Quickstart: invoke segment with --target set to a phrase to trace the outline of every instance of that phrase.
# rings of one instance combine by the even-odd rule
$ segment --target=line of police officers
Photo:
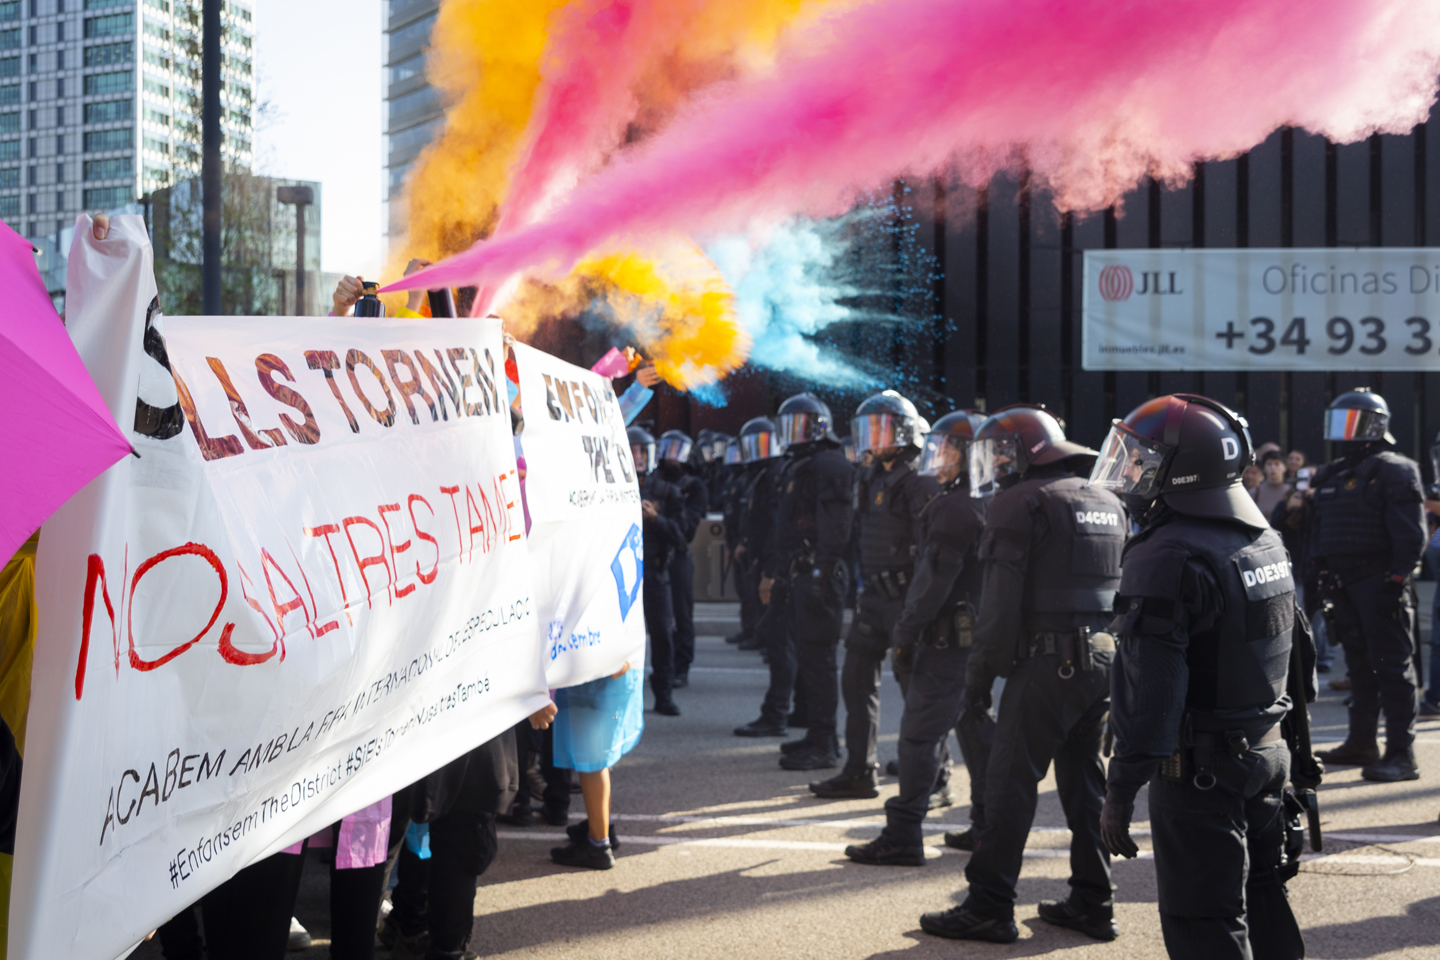
[[[829,407],[809,393],[787,399],[776,420],[751,419],[735,439],[712,434],[709,460],[730,466],[711,486],[724,512],[742,610],[742,632],[730,641],[764,651],[771,677],[758,718],[734,731],[743,737],[782,737],[793,727],[807,733],[781,745],[780,766],[797,770],[833,768],[842,760],[836,720],[841,693],[846,704],[845,761],[838,775],[809,785],[817,797],[876,797],[880,668],[888,652],[904,696],[898,760],[899,794],[885,803],[886,827],[876,840],[846,849],[852,861],[881,865],[923,865],[922,825],[928,810],[950,803],[948,734],[955,730],[970,775],[972,827],[944,841],[969,852],[967,896],[959,906],[920,918],[924,931],[948,938],[1012,942],[1017,881],[1041,782],[1052,763],[1071,836],[1069,898],[1039,904],[1040,919],[1105,941],[1117,937],[1110,855],[1136,856],[1129,829],[1138,790],[1148,784],[1162,928],[1171,957],[1301,958],[1305,949],[1283,885],[1299,870],[1301,787],[1318,784],[1319,767],[1308,754],[1308,702],[1314,698],[1314,655],[1290,557],[1239,479],[1254,453],[1246,421],[1220,403],[1192,394],[1156,398],[1115,423],[1100,452],[1067,440],[1062,423],[1042,406],[1018,404],[989,415],[957,411],[928,426],[905,398],[889,390],[860,405],[849,437],[859,469],[843,454]],[[1318,593],[1347,657],[1355,693],[1350,735],[1328,762],[1362,764],[1369,780],[1415,779],[1414,571],[1424,544],[1419,468],[1393,450],[1384,400],[1364,390],[1341,395],[1326,413],[1326,435],[1343,452],[1313,482],[1305,585]],[[842,670],[836,678],[843,608],[858,585]],[[1006,678],[997,714],[990,713],[995,678]],[[1386,751],[1376,747],[1377,720],[1387,721]],[[1101,755],[1108,731],[1115,747],[1107,770]]]

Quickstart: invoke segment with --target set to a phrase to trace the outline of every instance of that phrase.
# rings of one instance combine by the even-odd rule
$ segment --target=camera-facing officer
[[[725,638],[727,643],[739,644],[751,639],[763,608],[759,602],[757,584],[747,575],[738,550],[741,543],[742,519],[746,490],[759,468],[745,463],[738,438],[729,438],[723,456],[724,475],[721,501],[727,559],[740,607],[740,631]]]
[[[644,549],[643,603],[647,631],[650,637],[651,683],[655,701],[654,711],[663,715],[678,716],[680,712],[672,697],[675,663],[672,597],[670,579],[670,565],[681,546],[688,543],[683,531],[685,505],[682,493],[656,470],[658,444],[652,434],[640,427],[629,427],[627,433],[640,486]]]
[[[1427,541],[1419,465],[1391,449],[1395,441],[1388,431],[1390,413],[1383,397],[1364,388],[1337,396],[1326,412],[1325,438],[1336,443],[1342,456],[1321,468],[1311,483],[1313,488],[1307,581],[1315,584],[1326,607],[1331,639],[1344,647],[1353,698],[1348,736],[1343,744],[1318,756],[1331,765],[1361,765],[1364,779],[1389,782],[1418,779],[1413,745],[1419,705],[1413,659],[1416,646],[1413,572]],[[1378,719],[1383,712],[1386,723],[1386,749],[1382,758],[1377,745]]]
[[[673,687],[677,689],[688,686],[688,673],[695,654],[694,607],[694,565],[689,546],[707,509],[709,494],[705,483],[697,474],[701,464],[691,439],[682,431],[670,430],[661,435],[657,447],[660,474],[679,491],[683,506],[678,530],[682,538],[671,559],[669,574],[674,623],[674,666]]]
[[[1105,630],[1120,574],[1120,556],[1129,527],[1123,506],[1111,492],[1089,487],[1071,472],[1097,453],[1067,439],[1059,422],[1042,408],[1020,405],[998,411],[983,423],[969,449],[973,495],[983,495],[992,482],[1000,488],[989,507],[979,555],[986,568],[974,644],[967,665],[965,710],[986,709],[995,676],[1007,676],[986,777],[985,824],[966,869],[970,892],[960,907],[921,916],[922,929],[937,936],[1008,943],[1019,937],[1014,921],[1015,889],[1036,807],[1039,783],[1054,760],[1059,797],[1072,832],[1070,900],[1041,902],[1040,918],[1106,940],[1116,936],[1109,857],[1101,841],[1098,821],[1105,785],[1099,747],[1109,706],[1109,673],[1115,645]]]
[[[878,796],[877,742],[879,727],[881,667],[890,648],[892,629],[904,606],[906,593],[914,574],[913,552],[917,518],[936,489],[934,479],[917,474],[914,464],[924,440],[926,425],[911,401],[889,389],[864,401],[856,410],[851,432],[857,457],[869,453],[873,463],[859,472],[855,512],[861,580],[852,626],[846,638],[841,688],[847,714],[845,737],[848,759],[839,775],[809,786],[821,798],[872,798]]]
[[[1114,425],[1091,475],[1091,486],[1121,493],[1143,529],[1127,546],[1113,629],[1118,641],[1111,718],[1116,740],[1100,827],[1109,851],[1130,858],[1138,851],[1128,832],[1136,794],[1147,782],[1161,924],[1171,958],[1301,958],[1305,949],[1279,874],[1285,855],[1283,790],[1292,760],[1279,726],[1291,703],[1286,691],[1296,607],[1291,563],[1282,541],[1241,485],[1241,473],[1253,456],[1245,420],[1214,400],[1178,394],[1151,400]]]
[[[904,606],[893,627],[893,642],[915,647],[914,669],[907,689],[898,742],[900,793],[885,802],[887,825],[875,842],[847,847],[846,855],[857,863],[923,866],[922,824],[931,805],[930,797],[948,758],[948,733],[955,728],[970,776],[973,831],[977,833],[984,827],[984,778],[994,726],[987,713],[960,711],[966,665],[972,648],[976,608],[983,587],[978,552],[988,500],[970,496],[967,448],[984,416],[960,410],[940,418],[927,435],[916,473],[937,480],[940,490],[924,507],[917,522],[918,534],[914,578],[907,591]],[[946,835],[947,844],[973,850],[973,833]]]

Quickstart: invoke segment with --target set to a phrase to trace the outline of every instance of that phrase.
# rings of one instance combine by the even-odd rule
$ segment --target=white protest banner
[[[514,345],[524,419],[521,439],[527,467],[526,488],[532,522],[530,537],[532,563],[543,573],[536,585],[536,609],[545,639],[546,678],[551,688],[566,687],[609,675],[629,660],[632,668],[644,670],[645,630],[641,590],[643,557],[639,490],[620,406],[608,379],[524,345]]]
[[[117,217],[108,240],[96,241],[82,216],[69,262],[68,321],[79,351],[137,451],[74,496],[42,530],[36,578],[40,614],[10,916],[10,958],[112,958],[244,866],[392,793],[512,726],[546,701],[516,464],[505,396],[501,335],[498,322],[230,317],[161,319],[155,311],[150,247],[139,217]]]
[[[1244,370],[1375,371],[1434,370],[1440,351],[1440,250],[1392,248],[1089,250],[1084,255],[1083,365],[1086,370]]]

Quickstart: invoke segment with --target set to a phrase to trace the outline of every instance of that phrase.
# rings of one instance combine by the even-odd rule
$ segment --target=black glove
[[[988,711],[992,703],[991,690],[991,684],[983,684],[967,685],[963,692],[960,711],[962,715],[972,711],[982,713]]]
[[[1381,615],[1389,619],[1398,620],[1403,618],[1407,590],[1405,581],[1388,578],[1381,583],[1378,593],[1378,598]]]
[[[1130,836],[1129,828],[1134,809],[1133,800],[1120,800],[1113,791],[1108,790],[1100,819],[1100,828],[1102,840],[1111,854],[1129,859],[1137,857],[1138,848]]]

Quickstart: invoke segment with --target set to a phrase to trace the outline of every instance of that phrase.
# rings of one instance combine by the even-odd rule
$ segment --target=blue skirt
[[[556,691],[557,715],[554,722],[554,764],[558,767],[584,772],[597,772],[611,767],[638,744],[644,727],[643,701],[643,669],[631,669],[618,678],[603,677],[586,683]]]

